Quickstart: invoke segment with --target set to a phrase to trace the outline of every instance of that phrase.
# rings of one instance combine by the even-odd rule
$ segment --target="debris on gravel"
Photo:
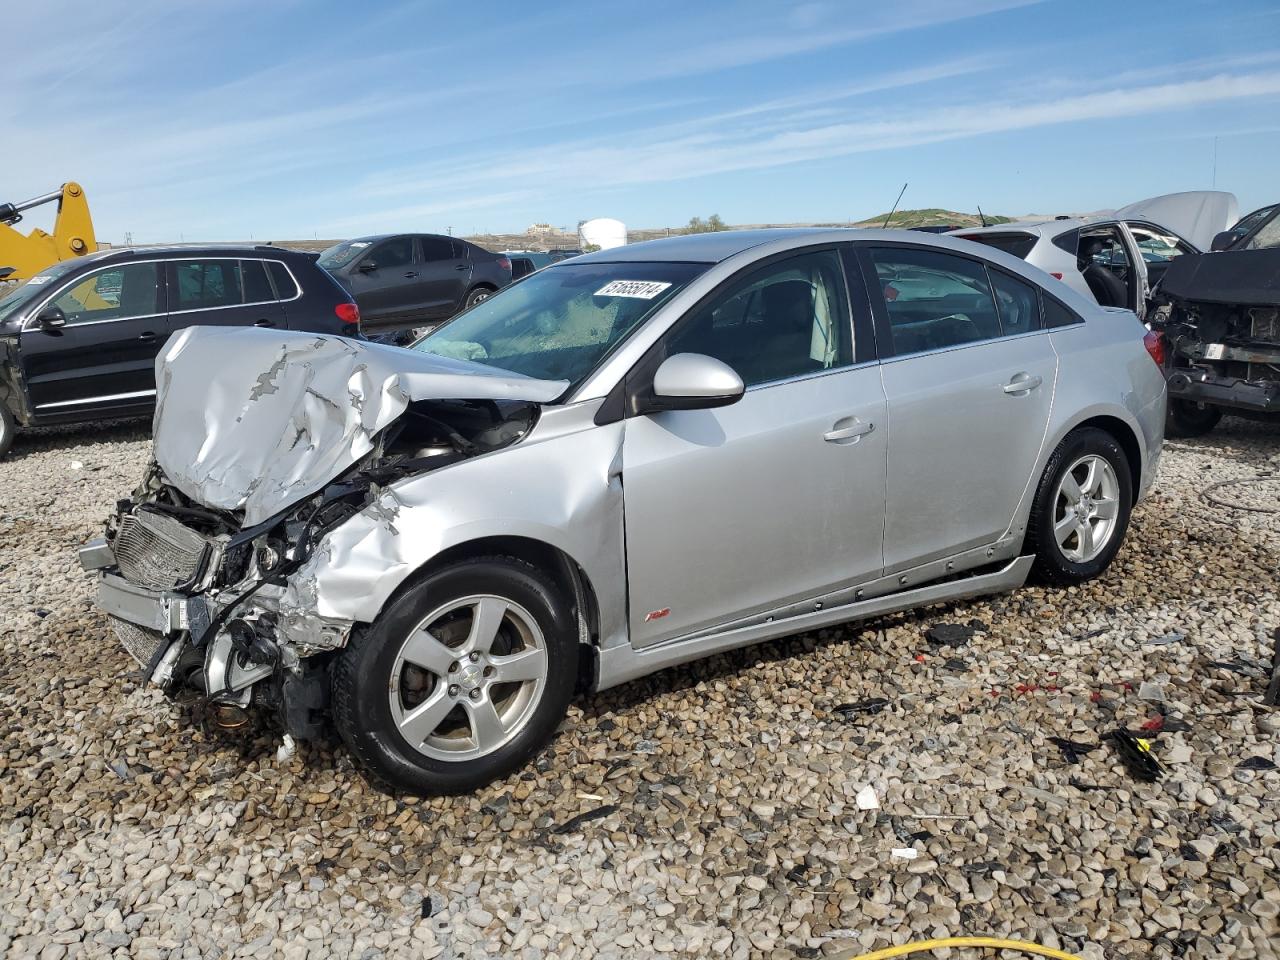
[[[337,746],[301,742],[291,751],[267,728],[220,735],[146,685],[97,612],[74,552],[141,475],[148,448],[144,424],[19,437],[0,475],[0,956],[119,957],[810,957],[956,934],[1028,939],[1087,957],[1274,958],[1280,938],[1280,709],[1262,707],[1279,619],[1280,515],[1269,510],[1273,492],[1264,484],[1209,485],[1275,473],[1280,464],[1280,430],[1229,418],[1208,438],[1168,444],[1153,496],[1136,510],[1128,542],[1105,577],[1077,589],[1036,588],[802,635],[710,659],[578,700],[551,747],[528,769],[471,796],[422,799],[372,790]],[[1166,770],[1159,782],[1135,781],[1111,747],[1084,750],[1116,728],[1134,732]],[[974,627],[964,639],[937,640],[943,625]]]

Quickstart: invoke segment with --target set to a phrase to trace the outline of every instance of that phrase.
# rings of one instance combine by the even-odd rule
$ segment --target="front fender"
[[[598,400],[546,411],[530,435],[519,444],[430,473],[402,480],[384,489],[364,510],[328,534],[316,552],[290,580],[281,606],[311,610],[323,617],[367,623],[373,621],[394,591],[418,570],[445,550],[488,537],[524,537],[553,546],[572,558],[584,572],[598,600],[601,638],[613,639],[627,628],[622,512],[622,488],[619,465],[623,423],[597,427],[592,420]]]

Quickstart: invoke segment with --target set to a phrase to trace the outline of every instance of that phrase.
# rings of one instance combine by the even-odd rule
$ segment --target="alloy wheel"
[[[410,747],[430,758],[449,761],[471,760],[493,753],[516,737],[532,718],[547,682],[548,656],[546,639],[534,618],[522,606],[496,595],[475,595],[457,599],[431,612],[416,625],[399,649],[389,680],[390,708],[396,727]]]
[[[1077,459],[1062,475],[1054,500],[1053,535],[1064,556],[1073,563],[1088,563],[1105,551],[1116,529],[1119,512],[1119,484],[1114,468],[1108,460],[1101,456],[1090,454]]]

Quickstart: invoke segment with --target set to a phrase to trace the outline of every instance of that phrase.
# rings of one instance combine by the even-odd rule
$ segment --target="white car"
[[[1194,191],[1166,195],[1131,204],[1113,212],[1089,217],[1006,223],[987,227],[955,231],[950,235],[996,247],[1044,270],[1101,306],[1128,308],[1144,319],[1147,297],[1173,258],[1188,253],[1196,254],[1209,250],[1213,237],[1237,221],[1238,203],[1234,194],[1215,191]]]

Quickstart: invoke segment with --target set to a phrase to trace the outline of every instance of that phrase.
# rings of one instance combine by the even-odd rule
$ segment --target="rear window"
[[[257,260],[243,260],[241,264],[244,288],[245,302],[249,304],[273,301],[275,297],[271,289],[263,263]]]
[[[959,237],[998,249],[1024,260],[1038,241],[1035,235],[1022,232],[1008,232],[1006,233],[990,233],[958,234]]]
[[[267,263],[279,300],[289,300],[295,298],[298,294],[298,287],[291,274],[282,263],[275,261],[268,261]]]
[[[1083,322],[1081,317],[1055,299],[1041,292],[1042,296],[1042,307],[1045,327],[1050,329],[1063,327]]]

